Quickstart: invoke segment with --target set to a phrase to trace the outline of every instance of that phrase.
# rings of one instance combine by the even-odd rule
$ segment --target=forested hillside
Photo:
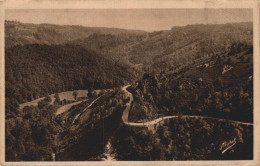
[[[232,45],[230,50],[219,56],[204,58],[199,61],[189,65],[179,67],[174,70],[161,72],[160,74],[144,74],[142,79],[132,86],[132,92],[136,100],[130,113],[130,119],[134,121],[142,121],[156,118],[163,115],[176,115],[180,114],[212,116],[222,118],[249,122],[253,122],[253,50],[252,45],[244,45],[241,43]]]
[[[94,50],[97,52],[101,53],[106,56],[114,59],[117,61],[122,61],[129,62],[129,58],[132,56],[128,53],[130,52],[132,47],[142,41],[147,35],[146,33],[142,34],[120,34],[116,35],[112,34],[101,34],[95,33],[84,39],[80,39],[69,42],[70,44],[77,45],[81,45],[82,47]]]
[[[130,61],[137,63],[148,64],[148,71],[160,72],[162,70],[172,70],[174,67],[186,65],[192,63],[196,60],[199,60],[205,57],[209,57],[222,54],[228,51],[229,47],[234,43],[245,43],[248,45],[252,45],[252,23],[240,23],[236,24],[204,25],[190,25],[182,27],[173,27],[171,30],[167,31],[156,32],[150,33],[148,37],[138,44],[133,46],[129,54],[132,55]]]
[[[227,51],[228,47],[234,43],[245,43],[251,45],[252,43],[252,22],[240,23],[216,24],[202,25],[204,24],[189,25],[181,27],[174,27],[170,30],[162,31],[155,31],[150,33],[142,31],[126,30],[111,28],[94,28],[78,26],[39,24],[26,24],[10,21],[6,21],[5,27],[6,29],[6,47],[11,47],[15,45],[34,44],[60,44],[69,43],[73,45],[80,45],[85,48],[90,49],[96,52],[101,53],[111,58],[138,65],[141,65],[145,71],[150,71],[159,72],[162,70],[170,70],[174,67],[191,63],[196,60],[216,54],[221,54]]]
[[[253,157],[252,153],[253,145],[252,126],[242,126],[228,122],[222,123],[216,121],[191,118],[185,118],[180,116],[179,118],[165,120],[164,124],[158,127],[156,134],[144,128],[136,128],[122,127],[113,137],[113,147],[116,152],[116,159],[120,161],[166,161],[171,161],[204,160],[233,160],[237,159],[242,160],[251,160]],[[221,153],[223,142],[236,139],[236,145],[233,151],[232,150],[223,155]]]
[[[170,30],[166,31],[157,31],[149,33],[137,34],[94,34],[84,38],[69,42],[76,45],[82,45],[83,47],[90,48],[98,52],[104,53],[106,56],[115,57],[118,59],[123,58],[131,63],[141,65],[145,71],[152,72],[159,72],[162,70],[172,70],[174,67],[189,64],[206,57],[223,54],[229,50],[232,44],[237,43],[242,43],[248,45],[252,45],[252,23],[246,23],[222,24],[210,25],[189,25],[182,27],[174,27]]]
[[[20,103],[33,100],[37,98],[58,92],[80,89],[87,89],[89,88],[100,89],[110,88],[125,84],[137,78],[138,72],[134,69],[123,63],[119,64],[103,56],[92,51],[89,51],[79,46],[65,45],[42,45],[35,44],[31,45],[16,46],[6,50],[6,85],[6,107],[8,112],[17,102]]]
[[[14,117],[6,119],[6,161],[49,161],[53,160],[51,155],[56,153],[56,160],[59,161],[85,161],[102,154],[106,143],[110,136],[114,134],[119,125],[121,119],[121,115],[124,108],[125,99],[122,92],[118,89],[114,91],[102,91],[99,95],[100,99],[96,102],[94,106],[82,112],[95,98],[96,100],[98,96],[93,93],[93,96],[89,94],[87,100],[76,106],[71,108],[68,112],[55,116],[55,112],[62,105],[57,94],[54,104],[50,104],[50,98],[46,97],[42,102],[39,102],[38,106],[26,106],[23,110],[19,110],[19,114]]]

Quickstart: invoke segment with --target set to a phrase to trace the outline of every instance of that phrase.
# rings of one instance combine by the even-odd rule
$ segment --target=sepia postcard
[[[8,0],[0,2],[0,93],[0,132],[0,165],[147,165],[214,165],[260,166],[259,125],[259,44],[259,2],[255,0],[227,1],[216,0],[184,1],[134,0],[130,1],[122,0]]]

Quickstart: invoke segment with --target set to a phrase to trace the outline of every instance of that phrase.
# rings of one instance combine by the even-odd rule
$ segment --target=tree
[[[60,103],[60,98],[58,93],[55,93],[54,97],[55,99],[55,103]]]
[[[168,127],[164,126],[160,126],[158,129],[158,133],[157,131],[159,138],[160,136],[161,142],[162,143],[166,146],[168,146],[170,144],[171,138],[170,140],[171,136],[171,134],[168,130]]]
[[[165,153],[166,149],[164,145],[163,145],[158,142],[153,145],[153,149],[151,150],[151,154],[152,160],[165,160]]]
[[[17,100],[13,98],[7,98],[6,101],[5,107],[6,111],[6,115],[8,114],[12,115],[16,115],[19,114],[18,108],[19,110],[19,104]]]
[[[74,100],[77,100],[78,92],[76,91],[73,92]]]
[[[112,100],[112,106],[118,106],[119,103],[117,99],[115,98],[113,99]]]
[[[94,97],[93,96],[93,88],[91,86],[88,90],[87,96],[90,98]]]
[[[38,108],[40,109],[42,109],[49,104],[48,103],[46,100],[42,100],[38,102]]]
[[[250,57],[248,57],[246,61],[246,63],[249,63],[250,61]]]
[[[230,56],[226,62],[227,65],[231,65],[232,62]]]
[[[217,64],[221,64],[222,61],[219,55],[218,54],[216,61]]]
[[[94,98],[96,98],[98,95],[99,94],[95,91],[92,93]]]
[[[240,58],[241,61],[239,62],[244,62],[245,58],[242,54],[242,56]]]
[[[25,106],[22,111],[23,111],[24,116],[22,117],[25,119],[32,119],[35,115],[36,114],[34,109],[32,108],[34,107]]]
[[[237,142],[242,143],[243,143],[243,137],[241,131],[237,128],[234,129],[234,134],[236,138]]]
[[[49,103],[52,101],[49,95],[48,95],[44,98],[44,102],[45,100],[48,104]]]
[[[223,83],[221,79],[219,78],[218,78],[214,81],[214,85],[217,89],[221,90],[223,87]]]

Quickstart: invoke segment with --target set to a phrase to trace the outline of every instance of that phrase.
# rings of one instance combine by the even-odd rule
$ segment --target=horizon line
[[[5,23],[7,21],[11,22],[15,22],[25,24],[42,25],[48,25],[65,26],[76,26],[88,28],[100,28],[115,29],[131,31],[142,31],[148,33],[164,31],[168,31],[174,28],[181,27],[183,27],[195,25],[223,25],[230,24],[253,23],[253,21],[245,21],[237,22],[219,23],[206,23],[208,24],[202,23],[189,24],[183,25],[177,25],[173,26],[169,29],[154,30],[150,31],[141,29],[129,29],[117,27],[95,26],[88,26],[77,24],[62,24],[44,23],[37,23],[25,22],[14,20],[9,20],[5,19]]]

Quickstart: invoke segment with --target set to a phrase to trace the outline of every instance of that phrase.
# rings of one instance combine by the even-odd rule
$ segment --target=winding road
[[[154,120],[143,123],[128,122],[128,118],[131,107],[131,105],[133,101],[133,97],[132,93],[131,93],[126,89],[131,85],[127,85],[122,88],[122,89],[128,96],[130,98],[129,102],[126,105],[126,107],[123,113],[122,117],[123,123],[130,126],[141,127],[148,127],[152,125],[154,125],[162,121],[168,119],[177,118],[180,116],[167,116],[160,118],[154,119]],[[182,117],[194,118],[211,119],[221,121],[227,121],[238,124],[246,125],[248,126],[253,125],[253,123],[249,123],[237,121],[230,120],[218,118],[205,116],[186,115],[185,115],[182,115]]]
[[[122,89],[129,98],[129,102],[127,104],[126,102],[126,107],[122,115],[122,119],[123,123],[130,126],[139,127],[148,127],[156,124],[162,121],[168,119],[177,118],[180,116],[167,116],[155,119],[154,120],[142,123],[133,122],[129,122],[128,119],[129,113],[131,109],[131,106],[133,101],[133,97],[132,93],[127,90],[128,87],[130,87],[130,85],[127,85],[122,88]],[[227,121],[238,124],[250,126],[251,125],[253,125],[253,123],[251,123],[236,121],[218,118],[205,116],[186,115],[182,115],[182,117],[194,118],[211,119],[221,121]],[[85,101],[87,100],[83,100],[81,101],[80,101],[65,105],[59,108],[56,113],[56,116],[65,112],[69,110],[72,106],[80,104],[80,103]],[[76,115],[73,122],[84,112],[94,104],[97,100],[103,96],[104,95],[101,95],[94,100],[80,113]]]
[[[143,123],[139,123],[129,122],[128,119],[129,113],[131,109],[131,105],[133,101],[133,97],[132,93],[131,93],[126,89],[131,85],[127,85],[123,87],[123,91],[126,93],[129,98],[129,102],[126,105],[126,107],[123,113],[122,118],[123,123],[129,126],[138,127],[148,127],[156,124],[164,120],[173,118],[177,118],[180,116],[167,116],[160,118],[154,119],[154,120]],[[213,117],[201,116],[184,115],[181,117],[194,118],[211,119],[221,121],[228,121],[234,123],[243,125],[252,126],[253,124],[254,123],[249,123],[237,121],[230,120],[218,118]],[[222,149],[222,154],[223,154],[228,150],[233,147],[236,143],[236,141],[229,146],[223,150]]]
[[[132,93],[127,90],[128,87],[130,87],[130,85],[127,85],[122,88],[122,89],[129,98],[129,100],[125,105],[126,107],[124,111],[123,110],[122,119],[123,123],[126,125],[134,127],[150,127],[150,126],[158,124],[158,123],[167,119],[179,118],[178,117],[180,116],[167,116],[159,118],[146,122],[142,123],[130,122],[128,120],[129,113],[131,109],[131,106],[133,102],[133,97]],[[204,116],[182,115],[182,117],[192,118],[196,118],[209,119],[220,121],[228,121],[234,123],[243,125],[252,126],[253,124],[254,123],[249,123],[237,121],[230,120],[212,117]],[[84,100],[80,101],[65,105],[66,106],[61,107],[57,110],[56,115],[58,115],[67,111],[73,106],[81,103],[82,102],[86,101],[87,100]],[[74,119],[73,122],[73,124],[75,120],[79,118],[79,116],[94,104],[97,100],[101,98],[104,94],[98,97],[94,100],[86,107],[84,109],[81,113],[77,114]],[[106,157],[107,158],[103,160],[114,160],[114,158],[110,155],[108,155],[112,152],[106,151],[108,152],[104,153]],[[236,142],[235,142],[222,151],[222,154],[225,153],[225,152],[236,144]],[[110,146],[108,142],[108,150]]]

